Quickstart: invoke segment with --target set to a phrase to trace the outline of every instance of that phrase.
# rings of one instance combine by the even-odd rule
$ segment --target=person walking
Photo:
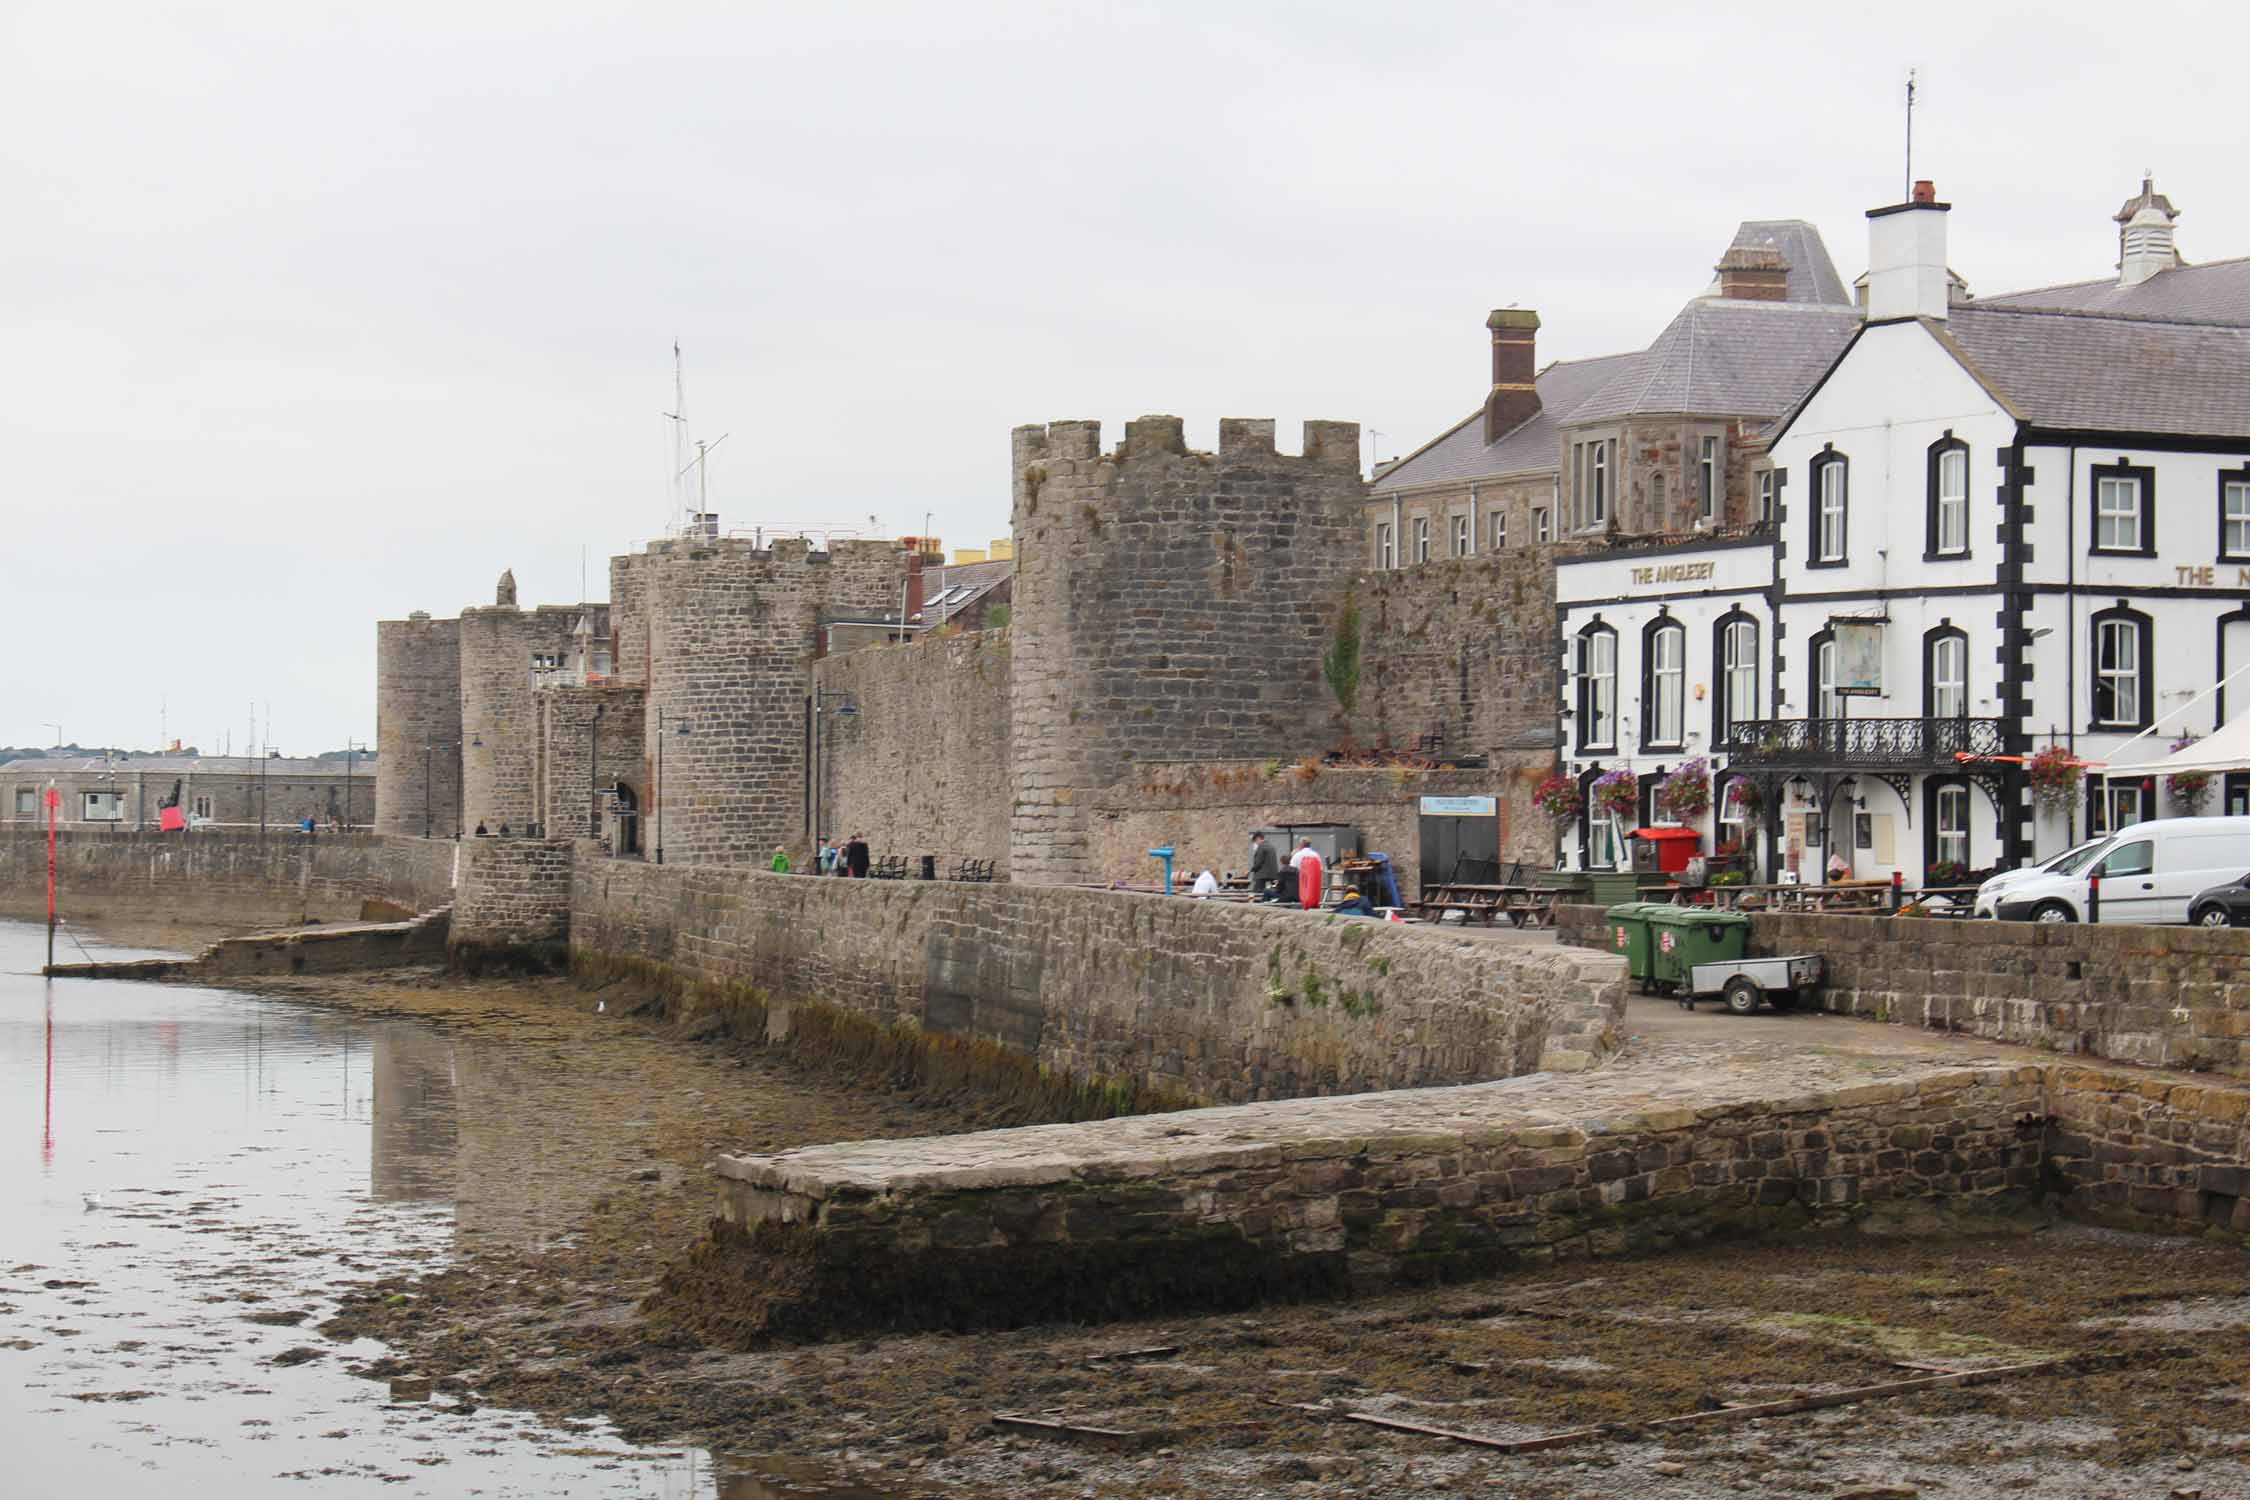
[[[791,870],[791,862],[785,848],[777,845],[769,866],[774,873],[788,874]]]
[[[871,862],[869,847],[862,834],[854,833],[846,846],[846,864],[851,878],[867,878]]]
[[[1279,857],[1262,832],[1255,832],[1251,835],[1248,877],[1250,894],[1253,900],[1258,899],[1279,880]]]
[[[1299,849],[1293,858],[1299,881],[1299,903],[1305,910],[1319,910],[1323,900],[1325,870],[1323,861],[1308,840],[1302,840]]]
[[[816,857],[816,874],[823,876],[831,874],[835,865],[836,851],[831,842],[824,837],[820,840]]]

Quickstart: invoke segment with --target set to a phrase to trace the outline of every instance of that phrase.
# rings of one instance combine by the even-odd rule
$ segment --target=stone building
[[[163,806],[176,805],[193,826],[292,829],[309,815],[321,826],[367,827],[377,816],[380,758],[363,754],[346,759],[222,756],[51,757],[19,759],[0,766],[0,821],[45,825],[44,791],[51,784],[62,794],[56,824],[64,828],[156,829]]]

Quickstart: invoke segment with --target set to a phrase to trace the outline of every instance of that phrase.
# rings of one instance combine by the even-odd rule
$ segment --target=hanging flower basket
[[[1594,810],[1601,815],[1631,820],[1637,815],[1639,804],[1639,778],[1631,770],[1622,768],[1604,774],[1593,783],[1592,798]]]
[[[2026,773],[2039,806],[2049,811],[2061,811],[2074,804],[2082,778],[2082,768],[2072,754],[2062,746],[2052,746],[2029,757],[2026,763]]]
[[[1674,822],[1685,824],[1696,822],[1709,810],[1711,794],[1708,761],[1701,756],[1679,764],[1658,786],[1655,798],[1657,808]]]
[[[1757,784],[1745,777],[1736,777],[1726,783],[1726,805],[1744,821],[1756,820],[1764,811],[1763,796]]]
[[[2166,777],[2166,791],[2174,805],[2190,816],[2199,812],[2210,791],[2210,774],[2206,772],[2185,772]],[[2198,742],[2199,736],[2187,733],[2170,746],[2171,753],[2177,753]]]
[[[1533,798],[1536,807],[1557,824],[1574,821],[1584,808],[1584,797],[1575,778],[1557,774],[1544,779],[1534,791]]]

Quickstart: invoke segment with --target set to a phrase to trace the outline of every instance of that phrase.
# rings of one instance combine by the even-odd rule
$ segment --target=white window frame
[[[1771,468],[1759,471],[1757,482],[1757,522],[1770,524],[1774,519],[1777,494],[1776,471]]]
[[[1543,544],[1548,543],[1551,539],[1550,513],[1546,507],[1533,507],[1535,542]]]
[[[1757,718],[1756,693],[1758,670],[1755,621],[1736,617],[1722,627],[1722,707],[1728,726]]]
[[[2101,824],[2088,830],[2091,836],[2104,836],[2146,819],[2146,815],[2141,808],[2142,787],[2136,782],[2105,782],[2094,800],[2093,818]]]
[[[1959,784],[1943,784],[1936,792],[1934,847],[1938,862],[1955,861],[1965,866],[1969,864],[1971,807],[1969,787]]]
[[[1587,522],[1588,527],[1599,527],[1606,524],[1608,515],[1608,484],[1611,465],[1609,452],[1610,442],[1605,439],[1593,444],[1593,453],[1590,465],[1590,504]]]
[[[1391,523],[1386,522],[1376,525],[1376,546],[1378,567],[1382,570],[1393,570],[1396,564],[1394,532]]]
[[[1590,689],[1584,696],[1587,723],[1581,728],[1580,750],[1588,752],[1616,750],[1618,746],[1618,636],[1614,629],[1598,629],[1580,638],[1584,656],[1580,666]],[[1606,662],[1599,652],[1606,647]]]
[[[2099,727],[2131,728],[2142,723],[2142,695],[2147,685],[2141,682],[2142,622],[2133,618],[2115,617],[2097,620],[2094,657],[2094,724]],[[2109,691],[2111,713],[2105,717],[2100,712],[2100,702],[2105,682]],[[2111,658],[2113,664],[2104,666],[2105,654]],[[2131,712],[2118,712],[2128,706]]]
[[[1932,640],[1930,653],[1931,699],[1933,717],[1941,719],[1966,718],[1968,713],[1967,642],[1963,635],[1941,635]],[[1948,708],[1949,697],[1955,706]]]
[[[1837,461],[1820,465],[1817,471],[1819,478],[1819,534],[1816,560],[1822,562],[1840,562],[1846,560],[1848,540],[1846,534],[1848,493],[1847,463]]]
[[[1941,556],[1960,556],[1968,552],[1968,457],[1965,449],[1955,447],[1941,450],[1937,462],[1938,493],[1936,503],[1937,534],[1935,540],[1935,552]]]
[[[1472,531],[1470,519],[1466,514],[1458,514],[1452,517],[1453,545],[1453,555],[1457,557],[1470,555],[1472,540]]]
[[[1418,564],[1428,563],[1430,556],[1430,525],[1428,516],[1415,517],[1413,534],[1414,540],[1414,562]]]
[[[1571,501],[1568,513],[1572,531],[1583,527],[1588,503],[1586,442],[1572,443]]]
[[[2229,480],[2221,482],[2221,556],[2228,559],[2250,559],[2250,480]]]
[[[1718,842],[1723,843],[1731,839],[1747,851],[1750,841],[1748,829],[1749,819],[1738,800],[1742,790],[1748,783],[1744,778],[1737,776],[1727,780],[1720,793],[1715,819],[1718,829]]]
[[[1491,549],[1497,551],[1505,549],[1507,542],[1507,517],[1504,509],[1499,509],[1492,512],[1491,525]]]
[[[2097,475],[2094,550],[2100,552],[2138,552],[2142,550],[2145,521],[2142,486],[2138,475]]]
[[[1675,622],[1659,625],[1650,635],[1649,684],[1652,693],[1648,745],[1678,747],[1685,744],[1685,678],[1686,632],[1684,626]]]
[[[1841,717],[1842,697],[1835,691],[1837,663],[1836,643],[1831,639],[1820,642],[1815,648],[1815,689],[1814,718],[1827,720]]]
[[[1700,515],[1706,522],[1715,519],[1717,512],[1719,469],[1718,437],[1705,435],[1700,441],[1699,455]]]

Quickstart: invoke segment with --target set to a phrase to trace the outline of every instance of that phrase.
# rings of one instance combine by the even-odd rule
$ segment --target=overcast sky
[[[1902,197],[1902,78],[1921,67],[1915,167],[1953,204],[1951,262],[1983,293],[2110,272],[2116,209],[2149,167],[2180,208],[2189,259],[2250,254],[2239,65],[2250,22],[2239,4],[1744,6],[1738,19],[1671,5],[1325,4],[594,6],[539,4],[122,6],[83,0],[0,4],[0,493],[13,644],[0,667],[0,743],[156,743],[165,700],[171,734],[213,751],[271,702],[271,743],[294,755],[373,736],[374,620],[483,602],[512,565],[526,606],[580,597],[606,598],[606,559],[666,525],[673,337],[683,343],[694,431],[715,440],[710,493],[725,526],[833,522],[977,545],[1008,532],[1008,428],[1025,421],[1177,412],[1206,447],[1221,415],[1276,416],[1288,449],[1304,417],[1358,420],[1403,453],[1477,405],[1487,379],[1486,310],[1509,303],[1539,310],[1541,360],[1640,348],[1696,292],[1742,218],[1813,219],[1847,280],[1865,267],[1863,210]]]

